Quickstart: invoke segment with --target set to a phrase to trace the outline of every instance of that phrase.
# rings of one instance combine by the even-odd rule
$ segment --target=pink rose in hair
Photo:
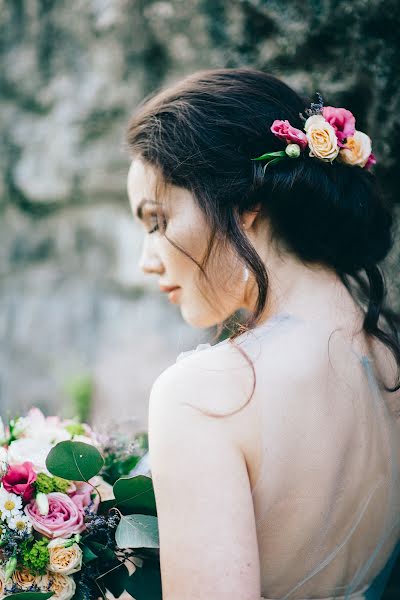
[[[40,514],[39,507],[34,499],[25,508],[25,513],[30,519],[35,530],[40,533],[49,538],[55,538],[59,537],[68,538],[77,533],[81,532],[85,529],[84,514],[82,510],[65,494],[58,492],[52,492],[47,495],[49,504],[49,510],[47,515]]]
[[[21,496],[24,502],[29,502],[32,498],[34,494],[34,483],[36,479],[36,474],[33,468],[33,464],[27,460],[25,463],[14,465],[10,465],[2,480],[3,485],[6,491]]]
[[[307,146],[308,142],[306,134],[302,131],[294,127],[290,124],[288,120],[275,120],[270,128],[272,133],[280,139],[287,142],[287,144],[295,143],[300,146],[301,150],[304,150]]]
[[[343,140],[354,135],[355,131],[355,118],[351,111],[344,108],[338,108],[330,106],[327,106],[322,108],[322,114],[325,120],[334,128],[338,142],[338,147],[344,147]]]
[[[364,166],[365,169],[368,169],[377,162],[376,159],[375,155],[371,152],[371,153],[368,158],[366,163]]]

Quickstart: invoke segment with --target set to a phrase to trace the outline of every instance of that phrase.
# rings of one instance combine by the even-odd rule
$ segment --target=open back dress
[[[253,362],[257,379],[257,388],[251,402],[256,402],[260,417],[262,446],[262,461],[252,493],[260,561],[262,600],[379,600],[400,550],[400,420],[393,408],[395,399],[400,405],[400,393],[389,394],[378,382],[375,362],[371,355],[357,353],[351,343],[343,342],[326,353],[316,374],[306,372],[310,381],[301,384],[301,395],[296,394],[296,378],[291,376],[290,362],[282,356],[275,376],[266,367],[266,361],[276,352],[284,353],[285,344],[293,340],[293,331],[305,322],[300,318],[283,311],[254,329],[241,335],[234,340],[249,354]],[[228,338],[216,344],[203,343],[178,355],[177,362],[192,353],[229,344]],[[258,390],[269,389],[268,402]]]

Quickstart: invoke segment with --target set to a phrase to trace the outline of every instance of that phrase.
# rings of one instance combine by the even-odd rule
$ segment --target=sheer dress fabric
[[[258,386],[263,390],[274,389],[274,410],[271,418],[270,396],[266,402],[256,391],[251,402],[258,402],[262,427],[263,460],[252,494],[259,550],[262,600],[377,600],[381,598],[395,558],[400,554],[400,482],[399,473],[400,441],[399,424],[389,410],[387,397],[378,384],[372,358],[357,353],[350,344],[330,345],[326,360],[326,370],[312,378],[307,395],[298,400],[282,378],[272,382],[263,379],[266,361],[278,339],[280,349],[286,333],[306,322],[288,313],[279,313],[255,329],[240,335],[235,341],[253,360]],[[216,344],[201,343],[195,349],[179,353],[176,362],[193,353],[225,345],[229,339]],[[279,479],[279,494],[271,495],[269,481],[271,477]],[[281,437],[274,442],[274,431],[279,431]],[[290,381],[290,366],[288,362],[286,378]]]

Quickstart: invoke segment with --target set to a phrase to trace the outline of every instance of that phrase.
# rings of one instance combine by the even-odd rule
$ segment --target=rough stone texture
[[[74,0],[0,0],[0,92],[1,114],[0,145],[0,408],[25,408],[33,403],[59,411],[67,399],[62,387],[65,380],[83,371],[94,373],[98,420],[111,413],[146,420],[148,391],[157,374],[175,359],[177,353],[207,339],[204,332],[194,331],[182,322],[178,309],[159,296],[155,278],[145,278],[137,268],[142,233],[131,223],[125,188],[128,159],[122,141],[128,117],[140,99],[155,88],[201,67],[250,65],[269,70],[308,96],[321,91],[326,103],[350,108],[356,116],[358,128],[370,134],[379,165],[375,169],[395,202],[399,202],[400,170],[396,167],[400,129],[399,44],[400,9],[397,0],[314,0],[309,2],[272,0]],[[400,294],[398,279],[399,242],[388,260],[390,294],[396,303]]]

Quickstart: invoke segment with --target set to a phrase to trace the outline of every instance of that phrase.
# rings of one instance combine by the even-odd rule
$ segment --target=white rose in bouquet
[[[71,434],[64,428],[63,423],[60,418],[55,416],[49,417],[45,417],[41,411],[37,408],[33,408],[28,412],[27,416],[19,418],[16,422],[13,429],[14,435],[18,438],[22,437],[27,438],[40,439],[44,443],[53,445],[59,442],[71,439]]]
[[[70,575],[81,570],[82,566],[82,550],[76,542],[72,543],[70,539],[64,538],[55,538],[48,544],[49,556],[49,565],[48,570],[55,573],[59,573],[65,575]]]
[[[32,463],[35,470],[44,472],[48,474],[46,467],[46,458],[52,447],[52,444],[47,443],[39,438],[21,438],[11,442],[8,449],[8,462],[10,465],[19,464],[29,461]]]

